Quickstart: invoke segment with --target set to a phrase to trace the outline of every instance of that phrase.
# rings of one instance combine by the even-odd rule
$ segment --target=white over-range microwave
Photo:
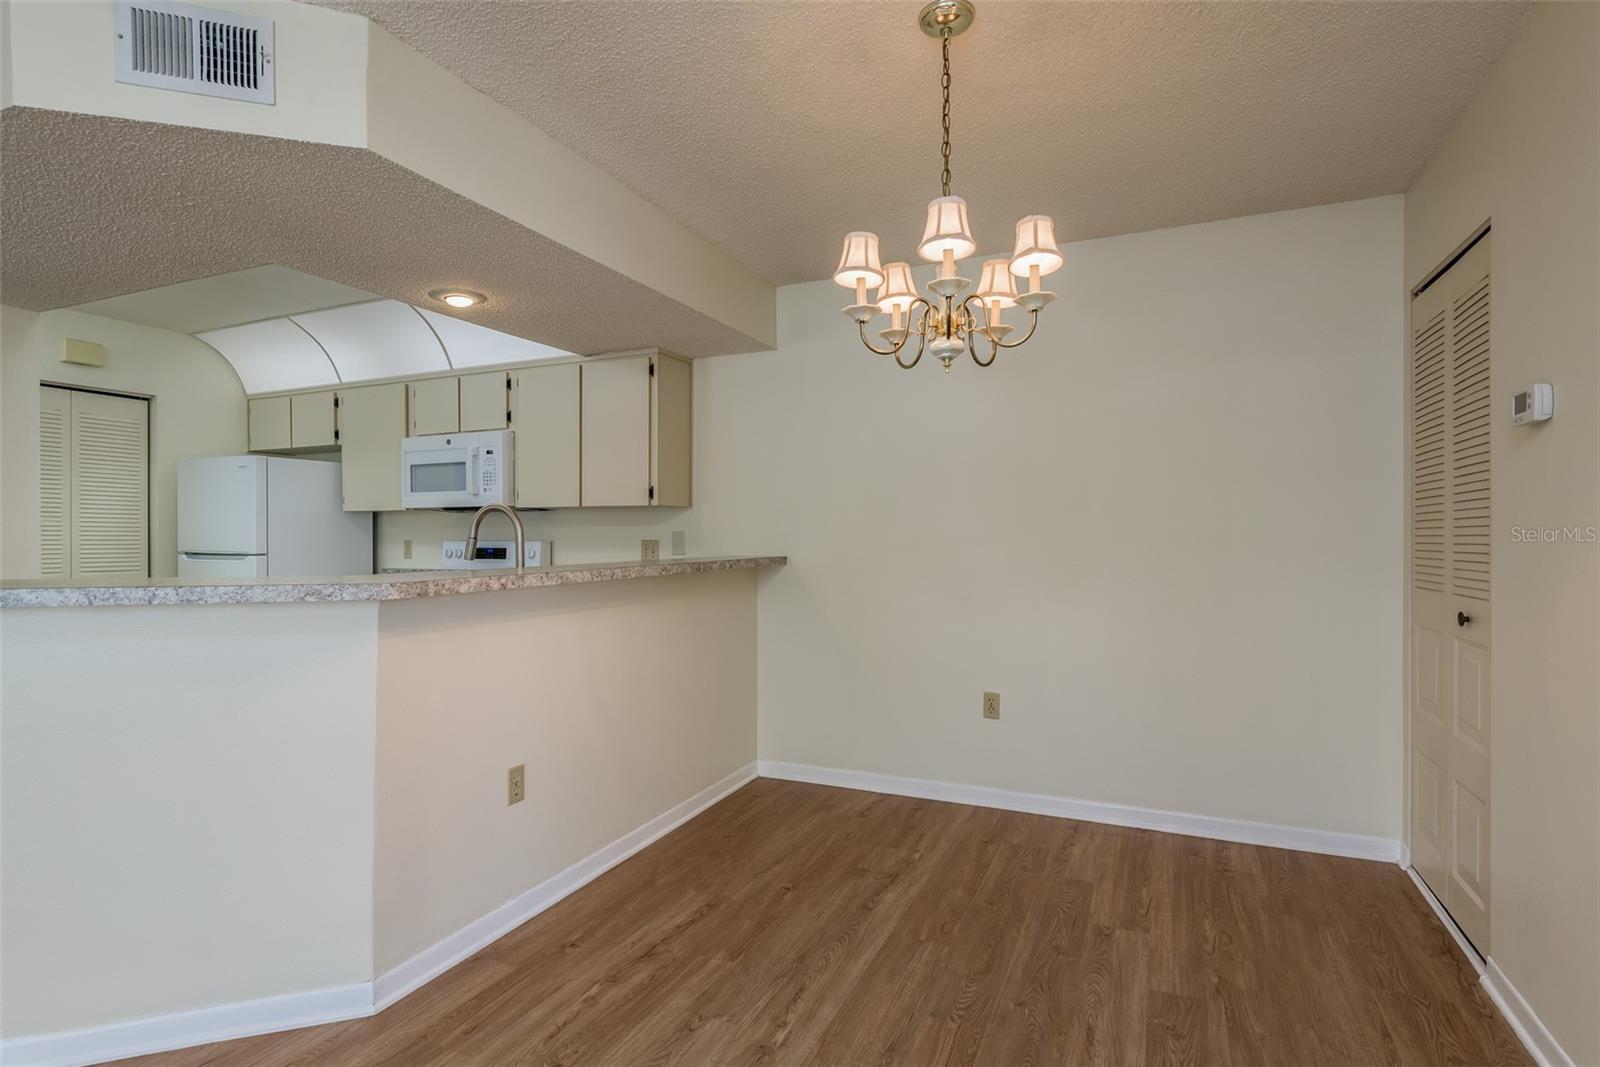
[[[513,431],[501,430],[415,436],[404,439],[401,448],[402,505],[406,508],[476,508],[495,503],[512,504],[514,496]]]

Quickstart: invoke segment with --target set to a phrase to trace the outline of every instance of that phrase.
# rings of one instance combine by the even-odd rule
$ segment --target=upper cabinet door
[[[407,386],[398,383],[344,389],[339,391],[339,418],[344,506],[345,511],[401,511],[401,443],[407,432]]]
[[[513,419],[516,483],[516,506],[524,508],[578,507],[581,502],[580,425],[582,368],[575,362],[544,367],[524,368],[513,372]]]
[[[296,449],[331,448],[337,446],[335,399],[334,391],[329,390],[292,396],[290,413],[292,446]]]
[[[410,436],[457,432],[461,430],[459,398],[459,379],[455,377],[418,380],[409,384]]]
[[[252,399],[248,401],[248,447],[251,452],[287,450],[292,447],[291,422],[291,398],[285,396]]]
[[[462,375],[459,380],[460,431],[501,430],[510,426],[510,376],[506,371]]]
[[[652,410],[653,445],[653,504],[660,506],[689,507],[691,503],[692,448],[692,364],[685,360],[659,354],[655,359]]]
[[[651,475],[651,356],[638,356],[594,361],[582,365],[582,468],[581,493],[583,506],[646,506],[650,503]]]

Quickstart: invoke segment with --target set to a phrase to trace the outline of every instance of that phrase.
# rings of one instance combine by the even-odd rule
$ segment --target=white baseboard
[[[1534,1060],[1541,1067],[1575,1067],[1575,1062],[1565,1051],[1491,957],[1486,963],[1482,979],[1485,990],[1503,1014]]]
[[[754,762],[738,770],[587,857],[513,899],[378,977],[373,984],[375,1010],[382,1010],[580,888],[757,777]]]
[[[1401,842],[1387,838],[1207,816],[977,786],[765,760],[757,762],[760,776],[956,803],[1039,814],[1244,843],[1341,856],[1395,862],[1400,856]]]
[[[328,989],[256,999],[114,1023],[79,1030],[5,1039],[0,1045],[0,1062],[9,1067],[72,1067],[360,1017],[372,1014],[371,983],[362,982]]]
[[[373,1015],[567,896],[757,777],[756,764],[750,763],[378,977],[375,981],[227,1004],[75,1030],[0,1040],[0,1063],[8,1067],[72,1067]]]

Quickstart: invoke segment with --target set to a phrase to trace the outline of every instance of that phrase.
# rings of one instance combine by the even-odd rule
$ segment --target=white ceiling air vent
[[[273,64],[274,25],[271,20],[159,0],[117,0],[115,6],[116,80],[120,82],[265,104],[275,103]]]

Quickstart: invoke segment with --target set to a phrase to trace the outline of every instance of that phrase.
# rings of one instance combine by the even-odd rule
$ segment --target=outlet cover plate
[[[507,779],[507,805],[513,805],[521,802],[525,797],[525,764],[518,764],[508,770]]]
[[[985,691],[983,695],[982,713],[984,718],[995,720],[1000,719],[1000,697],[998,693]]]

